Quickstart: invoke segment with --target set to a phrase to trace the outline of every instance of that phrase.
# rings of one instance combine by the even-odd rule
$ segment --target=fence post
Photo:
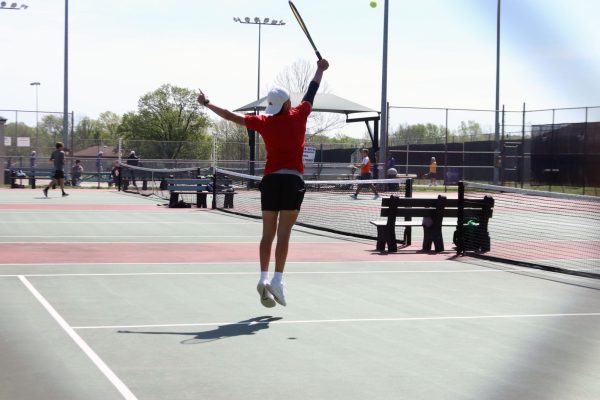
[[[464,183],[461,179],[458,184],[458,203],[457,218],[456,247],[456,254],[460,255],[464,254],[464,202],[465,204],[464,198],[465,192]]]
[[[524,101],[523,105],[522,118],[522,135],[520,161],[521,159],[520,165],[518,171],[518,176],[520,183],[522,189],[524,185],[524,179],[525,157],[525,132],[526,108],[526,104]]]
[[[445,157],[444,164],[444,182],[445,190],[443,191],[447,192],[447,188],[448,168],[448,108],[446,108],[445,111],[445,138],[444,149],[445,149],[444,153]]]
[[[587,169],[587,149],[586,142],[588,126],[588,107],[585,107],[585,119],[584,123],[583,142],[583,165],[582,188],[582,195],[585,195],[586,183],[586,179],[587,173],[593,171],[592,168]]]

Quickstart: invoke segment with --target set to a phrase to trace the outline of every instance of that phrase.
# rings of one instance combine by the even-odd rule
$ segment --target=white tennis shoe
[[[273,296],[275,301],[281,305],[286,307],[286,301],[284,293],[284,286],[283,282],[275,282],[271,281],[273,282],[267,284],[267,289]]]
[[[271,308],[275,306],[276,304],[275,300],[273,296],[267,289],[268,282],[267,284],[266,280],[265,282],[259,282],[257,286],[257,290],[260,296],[260,299],[261,303],[264,307]]]

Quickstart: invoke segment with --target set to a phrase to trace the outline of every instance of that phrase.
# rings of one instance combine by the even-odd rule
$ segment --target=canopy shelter
[[[324,112],[329,113],[346,114],[346,123],[357,122],[365,122],[372,142],[373,154],[379,150],[379,142],[378,137],[380,113],[377,111],[332,94],[326,93],[323,94],[317,93],[313,103],[313,112]],[[267,96],[239,108],[233,111],[240,112],[255,112],[264,111],[267,105]],[[304,95],[300,93],[290,93],[290,99],[293,106],[299,105]],[[249,131],[250,147],[250,160],[254,161],[254,136],[253,132]],[[371,129],[369,122],[374,121],[374,133]],[[353,117],[349,117],[352,113]]]
[[[321,94],[317,93],[313,103],[313,112],[326,112],[346,114],[347,115],[357,113],[377,113],[377,111],[369,108],[332,94]],[[236,112],[253,111],[258,110],[263,112],[267,105],[267,97],[262,98],[237,109]],[[292,105],[295,106],[299,104],[305,94],[293,93],[290,96]]]

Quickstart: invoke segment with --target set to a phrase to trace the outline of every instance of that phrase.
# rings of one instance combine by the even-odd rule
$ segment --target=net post
[[[213,175],[212,179],[213,183],[212,188],[212,201],[211,208],[216,210],[217,206],[216,196],[217,192],[217,172],[216,167],[213,171]]]
[[[458,200],[457,223],[457,227],[456,254],[460,255],[464,254],[464,211],[465,201],[464,197],[465,193],[464,181],[460,180],[458,184]]]
[[[412,198],[413,190],[413,179],[411,178],[407,178],[405,186],[405,198]],[[404,228],[404,245],[407,246],[411,244],[412,240],[412,227],[408,226]],[[404,217],[405,221],[411,221],[413,217]]]

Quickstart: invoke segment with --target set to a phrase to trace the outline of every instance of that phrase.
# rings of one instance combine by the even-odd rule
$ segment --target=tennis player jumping
[[[286,302],[282,277],[288,252],[289,241],[292,228],[298,216],[304,196],[305,190],[303,178],[303,155],[307,120],[324,72],[330,66],[326,59],[322,59],[317,62],[317,70],[300,104],[295,107],[291,106],[289,93],[284,88],[272,88],[267,95],[268,105],[265,110],[265,115],[239,115],[210,103],[206,95],[200,90],[197,100],[220,117],[258,132],[263,138],[267,153],[267,159],[263,177],[260,185],[263,228],[259,250],[260,270],[260,277],[257,287],[263,307],[273,307],[277,303],[286,306]],[[277,236],[275,252],[275,270],[273,278],[269,281],[268,274],[272,244]]]

